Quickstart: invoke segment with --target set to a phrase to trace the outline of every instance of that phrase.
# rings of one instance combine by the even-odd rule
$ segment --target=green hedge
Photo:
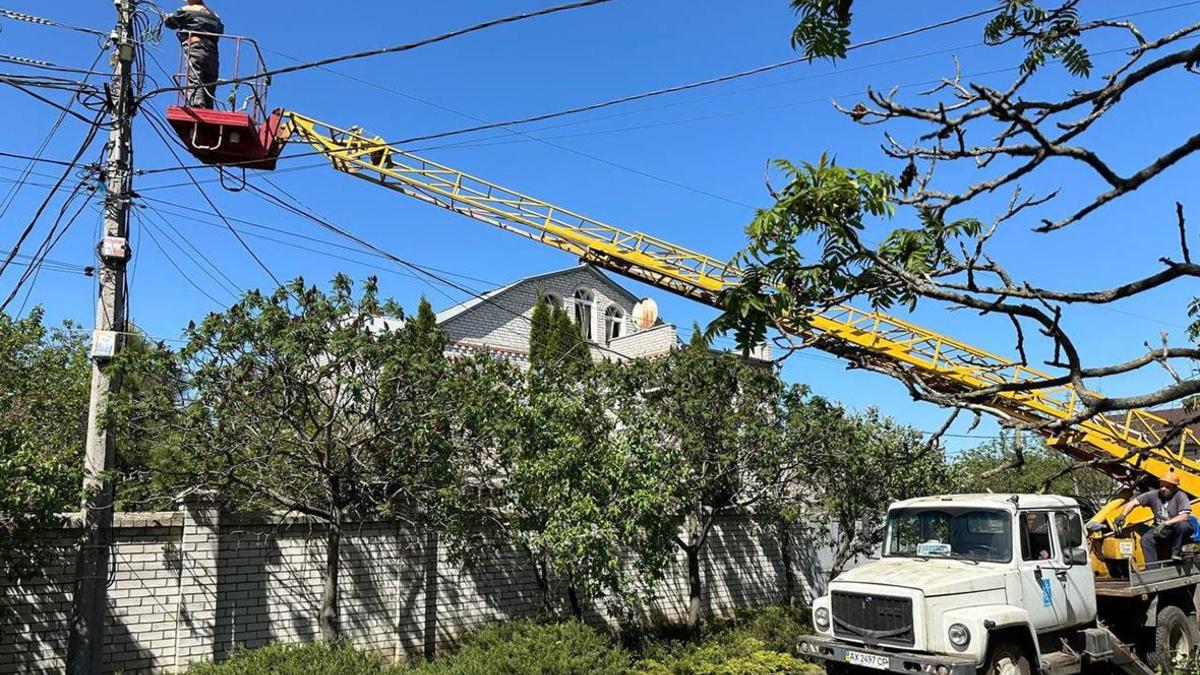
[[[356,651],[348,645],[332,646],[317,643],[301,646],[274,645],[239,653],[222,665],[202,664],[190,668],[191,675],[421,675],[616,675],[631,673],[651,675],[820,675],[821,668],[800,660],[795,653],[795,636],[809,632],[807,610],[774,607],[742,612],[732,619],[707,625],[699,639],[684,639],[678,630],[640,631],[624,636],[631,649],[623,650],[609,634],[577,622],[551,623],[515,620],[485,628],[468,637],[460,649],[431,662],[408,666],[389,666],[379,657]]]
[[[490,675],[500,673],[511,675],[618,675],[630,672],[630,659],[607,635],[578,622],[544,624],[523,620],[516,620],[486,628],[475,634],[457,652],[415,668],[414,675]]]
[[[304,645],[289,645],[273,644],[253,650],[239,651],[229,660],[218,665],[208,664],[197,664],[188,669],[189,675],[325,675],[335,673],[339,675],[399,675],[404,670],[388,666],[381,658],[354,650],[350,645],[330,646],[320,642]]]
[[[811,632],[807,609],[798,608],[768,607],[739,612],[734,619],[710,624],[705,629],[699,642],[661,640],[648,643],[642,651],[644,658],[637,664],[635,672],[653,675],[819,675],[824,671],[820,667],[800,659],[796,654],[796,637]]]

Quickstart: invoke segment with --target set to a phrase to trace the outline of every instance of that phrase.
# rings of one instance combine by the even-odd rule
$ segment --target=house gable
[[[635,333],[632,318],[633,308],[640,299],[592,266],[583,265],[523,279],[446,310],[438,315],[439,323],[452,343],[483,349],[527,354],[533,309],[539,299],[549,295],[562,300],[566,309],[574,315],[573,297],[577,290],[588,290],[593,296],[591,319],[593,343],[605,344],[605,313],[611,306],[619,309],[622,316],[622,336],[629,336]]]

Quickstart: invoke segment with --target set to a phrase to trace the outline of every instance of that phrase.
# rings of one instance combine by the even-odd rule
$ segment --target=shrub
[[[606,635],[581,623],[576,622],[544,624],[523,620],[514,620],[484,629],[467,639],[459,652],[413,668],[414,675],[491,675],[499,672],[508,675],[620,675],[629,672],[629,659]]]
[[[714,625],[710,633],[718,634],[732,632],[755,638],[762,641],[766,649],[786,653],[795,653],[798,636],[812,634],[812,628],[808,608],[797,607],[769,606],[762,608],[738,611],[733,620]]]
[[[769,650],[762,640],[742,634],[731,634],[708,641],[689,651],[678,652],[665,658],[646,660],[639,664],[635,672],[651,675],[821,675],[822,669],[818,666],[801,660],[790,654]]]
[[[349,644],[329,645],[320,642],[304,645],[273,644],[253,650],[242,650],[234,654],[231,659],[220,664],[198,664],[189,668],[188,675],[325,675],[331,673],[342,675],[397,675],[400,671],[388,667],[380,657],[354,650]]]
[[[772,606],[738,612],[733,619],[709,623],[699,642],[672,640],[669,630],[661,631],[659,640],[641,640],[639,646],[643,659],[636,671],[650,675],[763,675],[774,674],[797,675],[821,675],[821,668],[795,657],[795,649],[797,636],[812,633],[807,609]]]

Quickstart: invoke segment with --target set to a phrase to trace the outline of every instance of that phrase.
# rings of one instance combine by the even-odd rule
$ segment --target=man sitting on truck
[[[1126,504],[1121,514],[1114,520],[1114,524],[1120,529],[1124,527],[1126,518],[1132,510],[1138,506],[1145,506],[1151,509],[1154,519],[1154,527],[1141,534],[1141,544],[1146,568],[1149,569],[1159,563],[1157,549],[1160,544],[1170,543],[1172,548],[1172,562],[1182,561],[1182,545],[1192,536],[1192,528],[1189,518],[1191,511],[1188,497],[1180,491],[1180,480],[1177,474],[1172,471],[1160,479],[1158,489],[1144,492]]]

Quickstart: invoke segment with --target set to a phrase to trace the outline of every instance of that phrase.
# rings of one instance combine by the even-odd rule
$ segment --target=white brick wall
[[[198,504],[176,513],[118,514],[106,644],[107,671],[154,672],[178,670],[192,660],[223,659],[237,646],[256,647],[273,641],[302,642],[315,640],[324,556],[323,527],[299,518],[222,518]],[[485,559],[466,569],[449,562],[446,549],[427,534],[390,522],[349,526],[343,541],[341,620],[344,634],[360,646],[399,659],[448,646],[466,631],[497,620],[535,615],[541,605],[536,583],[527,559],[513,550],[488,551]],[[73,579],[72,529],[53,534],[61,545],[60,563],[45,569],[45,578],[20,587],[0,584],[0,674],[63,672]],[[783,581],[778,545],[743,518],[729,518],[715,528],[705,551],[706,606],[712,615],[725,615],[735,608],[779,601]],[[681,620],[686,608],[686,581],[682,554],[646,612],[647,620]]]

